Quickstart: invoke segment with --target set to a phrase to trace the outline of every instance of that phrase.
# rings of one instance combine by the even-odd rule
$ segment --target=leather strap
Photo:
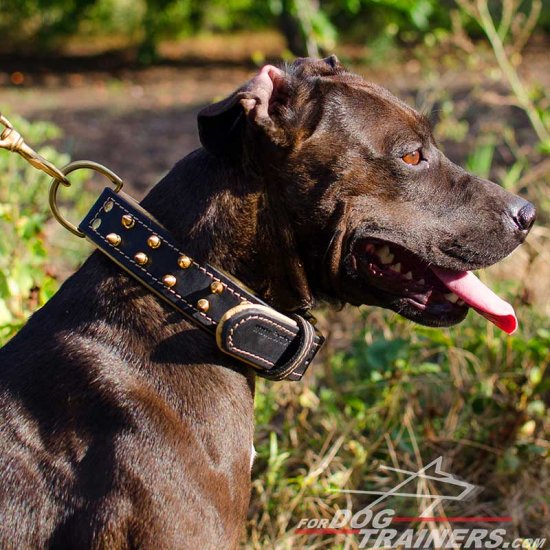
[[[276,311],[225,273],[207,264],[201,265],[182,252],[169,232],[128,195],[106,188],[78,228],[95,246],[145,286],[199,326],[216,337],[217,346],[227,354],[254,367],[258,375],[275,380],[300,380],[325,339],[308,321],[297,315],[290,317]]]

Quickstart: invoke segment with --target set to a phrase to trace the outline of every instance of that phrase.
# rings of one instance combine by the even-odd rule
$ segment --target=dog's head
[[[504,258],[524,240],[535,219],[535,208],[529,203],[497,185],[468,173],[448,160],[438,148],[427,119],[383,89],[346,70],[333,55],[325,60],[300,59],[284,71],[269,65],[232,96],[203,110],[199,116],[200,137],[205,148],[215,155],[230,157],[264,180],[268,206],[290,224],[296,246],[312,295],[356,304],[371,304],[391,309],[412,320],[429,325],[450,325],[463,320],[470,305],[510,332],[516,322],[504,305],[468,271],[487,266]]]

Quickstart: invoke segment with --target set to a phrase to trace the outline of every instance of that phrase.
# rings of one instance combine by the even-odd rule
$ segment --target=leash
[[[28,146],[6,118],[0,114],[0,122],[5,128],[0,135],[0,147],[18,153],[34,166],[52,177],[49,195],[49,201],[53,216],[65,228],[76,236],[87,240],[140,283],[214,338],[219,349],[226,354],[254,368],[258,376],[273,380],[300,380],[325,340],[309,320],[297,314],[287,315],[275,310],[247,289],[238,280],[208,264],[200,264],[182,251],[171,234],[130,196],[122,192],[123,181],[109,169],[93,161],[77,161],[58,169]],[[57,202],[59,187],[72,185],[66,176],[79,169],[89,169],[104,175],[114,186],[105,188],[95,203],[77,227],[61,214]]]

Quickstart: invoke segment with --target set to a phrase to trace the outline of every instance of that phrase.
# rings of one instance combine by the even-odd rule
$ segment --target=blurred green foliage
[[[0,346],[23,325],[30,314],[37,308],[41,306],[57,291],[58,285],[53,264],[72,269],[88,250],[84,247],[60,247],[64,239],[56,240],[57,247],[52,253],[51,246],[52,237],[58,228],[53,222],[48,203],[48,185],[51,178],[33,167],[17,155],[1,150],[0,157],[0,253]],[[60,131],[54,124],[42,122],[30,123],[16,116],[9,116],[10,120],[27,141],[37,148],[38,152],[56,165],[62,166],[68,162],[68,156],[57,152],[54,148],[43,144],[59,137]],[[86,201],[87,194],[79,190],[85,178],[81,172],[71,175],[73,185],[63,197]]]
[[[232,32],[246,29],[279,28],[286,37],[291,51],[297,55],[322,53],[332,48],[336,39],[378,45],[396,41],[413,42],[440,29],[451,30],[451,11],[457,7],[454,1],[418,0],[3,0],[0,16],[0,30],[6,42],[14,48],[40,51],[45,47],[57,47],[66,37],[78,32],[85,35],[117,35],[139,43],[144,61],[154,61],[157,42],[163,38],[176,38],[204,32]],[[539,21],[541,28],[550,29],[550,5],[545,2]],[[467,26],[471,32],[481,34],[474,21],[470,21]],[[492,11],[498,15],[502,3],[491,1]]]
[[[14,44],[21,44],[30,39],[38,49],[45,44],[51,43],[52,39],[69,35],[76,32],[83,15],[88,7],[92,6],[96,0],[3,0],[0,12],[0,29],[5,39]]]

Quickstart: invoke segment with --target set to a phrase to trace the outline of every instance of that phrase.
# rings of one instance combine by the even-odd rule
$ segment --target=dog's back
[[[26,326],[0,351],[0,511],[0,548],[42,548],[47,546],[85,548],[199,548],[218,547],[222,540],[233,547],[241,533],[249,498],[250,460],[252,437],[252,389],[245,377],[229,368],[211,366],[220,362],[208,337],[176,315],[96,252],[45,306],[31,317]]]

